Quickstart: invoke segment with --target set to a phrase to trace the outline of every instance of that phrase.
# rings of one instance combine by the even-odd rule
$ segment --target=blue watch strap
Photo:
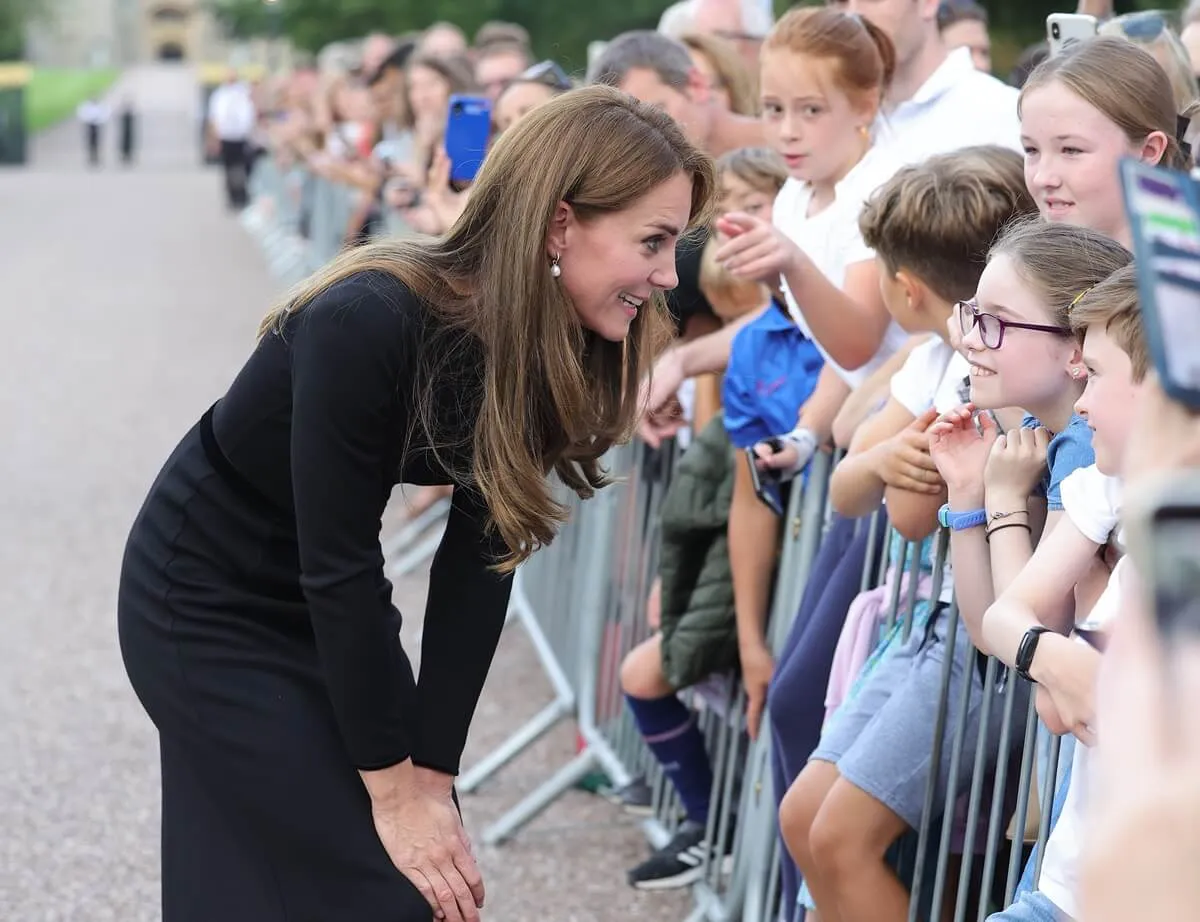
[[[979,509],[960,513],[952,512],[948,503],[939,508],[938,519],[940,526],[956,531],[966,530],[984,525],[987,519],[986,509]]]

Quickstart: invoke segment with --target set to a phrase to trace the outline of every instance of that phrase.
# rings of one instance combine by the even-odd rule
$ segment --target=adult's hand
[[[452,776],[416,767],[407,762],[379,772],[360,772],[372,799],[372,813],[377,833],[392,862],[416,887],[430,904],[436,919],[446,922],[479,922],[484,899],[484,885],[452,795]]]
[[[678,346],[668,350],[657,360],[650,375],[642,381],[639,389],[638,406],[642,416],[639,426],[639,436],[653,448],[658,448],[666,438],[671,437],[685,425],[676,395],[684,380],[684,369]]]

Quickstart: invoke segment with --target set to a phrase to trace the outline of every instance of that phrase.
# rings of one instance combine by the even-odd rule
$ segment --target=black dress
[[[433,915],[418,891],[395,869],[375,833],[368,796],[355,769],[379,769],[404,761],[456,774],[469,725],[501,632],[511,583],[489,569],[501,547],[483,530],[487,511],[475,492],[457,487],[443,542],[431,566],[419,682],[402,647],[379,540],[382,513],[394,484],[450,482],[413,422],[421,357],[436,330],[425,307],[400,283],[384,273],[362,273],[339,283],[262,340],[227,393],[183,439],[157,478],[130,534],[119,585],[120,645],[131,683],[160,733],[163,793],[162,883],[164,922],[424,922]],[[469,444],[480,390],[478,354],[460,341],[453,369],[432,377],[439,442]],[[455,470],[469,458],[460,447],[448,455]]]

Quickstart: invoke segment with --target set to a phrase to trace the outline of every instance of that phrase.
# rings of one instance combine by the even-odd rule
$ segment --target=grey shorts
[[[847,702],[829,722],[811,759],[834,763],[840,776],[889,808],[914,829],[919,828],[932,762],[937,716],[942,693],[948,636],[951,623],[949,608],[936,613],[925,631],[914,630],[908,640],[881,661],[853,701]],[[937,774],[935,819],[941,815],[949,784],[954,739],[960,721],[964,683],[970,683],[963,748],[953,785],[960,794],[968,789],[974,765],[985,698],[989,714],[985,761],[990,769],[997,761],[1005,703],[1009,695],[1017,695],[1014,708],[1015,731],[1010,731],[1010,749],[1021,745],[1023,722],[1030,694],[1028,683],[1014,679],[1001,691],[995,684],[985,691],[970,638],[959,620],[947,696],[948,701]]]

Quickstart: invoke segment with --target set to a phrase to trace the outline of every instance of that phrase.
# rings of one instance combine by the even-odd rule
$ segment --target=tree
[[[23,57],[26,27],[37,18],[44,15],[48,12],[46,0],[0,0],[0,60],[14,60]]]

